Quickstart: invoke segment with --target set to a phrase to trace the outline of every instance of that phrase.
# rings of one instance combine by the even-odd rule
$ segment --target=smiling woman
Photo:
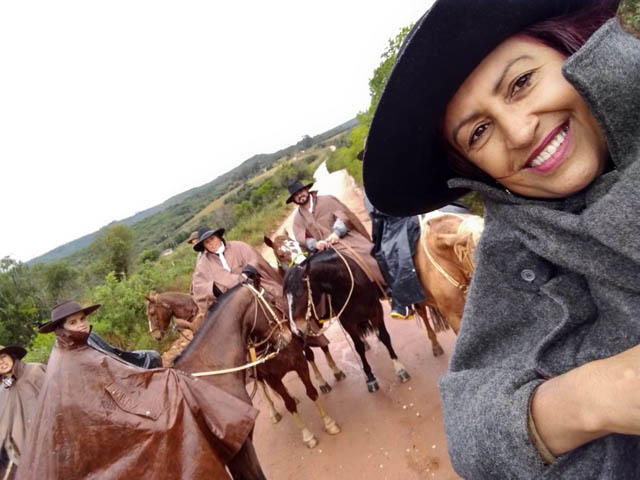
[[[519,478],[640,478],[637,454],[640,449],[640,345],[640,221],[640,41],[623,30],[615,16],[617,0],[438,0],[407,37],[372,121],[364,157],[364,183],[370,200],[379,209],[395,215],[409,215],[439,207],[470,189],[481,193],[485,209],[485,231],[476,250],[476,265],[450,370],[440,381],[449,451],[456,471],[466,479]]]

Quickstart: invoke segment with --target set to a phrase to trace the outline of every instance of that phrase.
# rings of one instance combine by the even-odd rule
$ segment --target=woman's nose
[[[508,148],[513,149],[529,148],[535,140],[539,122],[537,115],[526,112],[511,112],[511,114],[503,118],[502,127],[505,137],[505,141]]]

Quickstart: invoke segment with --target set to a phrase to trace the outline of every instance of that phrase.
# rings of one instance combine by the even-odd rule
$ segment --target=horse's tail
[[[426,306],[428,316],[431,320],[431,322],[436,333],[445,331],[450,329],[450,326],[446,318],[438,308],[430,306]]]

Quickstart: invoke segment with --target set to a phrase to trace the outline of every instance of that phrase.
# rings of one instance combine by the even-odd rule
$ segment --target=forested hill
[[[258,172],[271,166],[280,158],[289,157],[302,150],[318,145],[329,139],[354,127],[359,122],[354,118],[334,128],[313,137],[306,136],[296,144],[292,145],[273,153],[254,155],[230,171],[203,185],[196,187],[174,196],[160,204],[121,220],[117,220],[96,231],[62,245],[42,255],[28,261],[29,266],[39,263],[47,263],[67,257],[89,246],[109,226],[117,223],[131,226],[145,219],[162,213],[175,215],[176,227],[213,199],[220,197],[239,184],[250,178]]]

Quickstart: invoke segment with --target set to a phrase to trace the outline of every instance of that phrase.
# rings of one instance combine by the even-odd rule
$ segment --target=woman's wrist
[[[604,427],[604,420],[594,404],[592,392],[598,389],[598,381],[594,371],[597,367],[596,362],[591,362],[542,383],[535,391],[530,405],[530,419],[537,435],[552,455],[559,456],[595,439],[599,438],[609,433]]]

